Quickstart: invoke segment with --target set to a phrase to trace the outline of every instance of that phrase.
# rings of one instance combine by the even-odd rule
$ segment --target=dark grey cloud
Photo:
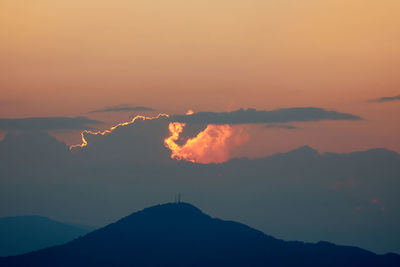
[[[273,123],[271,124],[267,124],[266,123],[265,128],[269,128],[271,129],[273,128],[284,129],[293,130],[298,128],[296,126],[285,124]]]
[[[111,106],[100,109],[95,110],[88,112],[91,113],[110,112],[115,112],[134,111],[156,111],[152,108],[143,106],[136,106],[122,105],[119,105],[115,106]]]
[[[220,164],[197,164],[169,159],[169,150],[163,151],[163,131],[170,122],[165,118],[158,120],[147,120],[119,128],[106,136],[92,136],[88,147],[72,154],[66,145],[43,132],[30,132],[19,134],[9,134],[0,143],[0,204],[0,216],[35,214],[51,217],[60,220],[96,225],[104,225],[147,206],[172,200],[175,192],[181,192],[183,200],[192,203],[213,215],[226,219],[239,221],[258,228],[268,234],[288,240],[300,240],[311,241],[326,240],[345,245],[355,245],[381,253],[400,250],[398,226],[400,222],[400,196],[397,189],[400,185],[400,155],[396,152],[380,149],[345,154],[321,153],[309,147],[303,147],[289,152],[256,159],[236,159]]]
[[[362,120],[362,118],[358,116],[346,113],[343,113],[331,110],[326,110],[321,108],[311,107],[299,107],[295,108],[285,108],[273,110],[240,109],[232,112],[201,112],[190,115],[177,115],[171,116],[171,120],[173,121],[198,124],[247,124],[270,123],[302,122],[309,121],[334,120]]]
[[[33,117],[31,118],[0,118],[0,130],[7,131],[18,131],[51,130],[77,130],[91,128],[87,125],[98,124],[102,123],[101,121],[95,120],[90,119],[85,117]]]
[[[400,196],[395,189],[400,187],[400,155],[392,151],[377,149],[346,154],[338,153],[321,153],[309,147],[257,159],[234,159],[221,164],[198,164],[170,159],[170,152],[164,145],[164,138],[169,136],[168,126],[170,118],[162,117],[154,120],[138,120],[134,123],[115,129],[112,133],[104,135],[87,135],[88,146],[71,153],[66,145],[44,132],[9,133],[0,143],[0,204],[0,216],[35,214],[51,217],[60,220],[96,225],[103,225],[150,205],[173,200],[175,192],[181,192],[184,201],[191,202],[214,216],[239,221],[258,228],[266,233],[288,240],[301,240],[310,241],[327,240],[338,244],[355,245],[378,252],[400,251],[398,226],[400,222]],[[201,129],[201,124],[189,124],[194,134]]]
[[[367,102],[374,102],[372,103],[381,102],[385,102],[396,101],[400,101],[400,95],[396,95],[398,96],[383,97],[375,99],[370,100]]]

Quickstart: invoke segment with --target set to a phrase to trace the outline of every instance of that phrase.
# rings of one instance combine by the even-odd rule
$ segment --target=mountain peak
[[[160,204],[147,208],[143,209],[141,212],[151,213],[155,214],[164,215],[168,215],[168,216],[180,214],[181,215],[205,215],[201,210],[189,203],[183,202],[168,202],[170,203]]]
[[[266,235],[259,231],[239,223],[212,218],[189,203],[179,202],[162,204],[150,207],[134,213],[116,222],[63,245],[49,248],[19,256],[0,259],[0,265],[5,266],[174,266],[327,266],[398,266],[400,259],[398,255],[389,256],[382,256],[357,248],[337,246],[333,244],[325,243],[310,244],[299,242],[286,242]]]
[[[163,226],[168,225],[180,225],[190,223],[194,221],[202,221],[211,219],[211,217],[205,214],[199,209],[191,204],[184,202],[175,203],[171,201],[170,203],[160,204],[146,208],[142,210],[135,212],[130,215],[123,218],[117,222],[111,225],[117,224],[120,226],[124,225],[127,227],[135,227],[137,228],[146,227],[150,225],[157,225],[161,221],[163,222]]]

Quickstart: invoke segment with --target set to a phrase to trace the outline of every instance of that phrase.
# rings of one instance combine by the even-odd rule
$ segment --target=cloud
[[[88,145],[73,151],[79,157],[83,157],[87,159],[96,159],[96,161],[102,161],[106,164],[113,161],[149,164],[169,162],[174,160],[170,159],[170,150],[164,146],[164,140],[168,135],[168,126],[169,122],[167,117],[163,116],[155,119],[147,119],[139,118],[128,124],[114,128],[115,129],[103,135],[94,133],[87,132],[83,133]]]
[[[241,129],[234,128],[229,125],[209,125],[195,137],[189,139],[182,145],[177,144],[176,141],[179,140],[180,135],[183,131],[184,123],[174,122],[169,125],[171,136],[165,140],[165,145],[167,145],[171,151],[171,157],[179,160],[183,160],[200,163],[221,163],[227,161],[231,156],[231,150],[249,140],[249,135]]]
[[[174,193],[181,192],[184,201],[190,202],[211,213],[255,225],[264,232],[287,240],[327,240],[337,243],[360,246],[377,252],[400,251],[398,235],[400,196],[395,189],[400,187],[400,155],[395,152],[379,149],[347,154],[320,153],[306,146],[290,152],[254,159],[234,159],[221,164],[198,164],[170,159],[170,153],[163,143],[164,137],[168,135],[168,119],[163,117],[156,120],[138,120],[133,124],[121,127],[106,136],[92,136],[88,146],[77,152],[70,152],[67,146],[45,133],[30,132],[19,134],[10,133],[0,143],[0,204],[0,216],[20,215],[33,213],[58,219],[96,225],[103,225],[149,205],[172,200]],[[385,212],[380,209],[380,203],[371,205],[372,198],[378,199],[387,206]],[[371,231],[371,229],[385,229],[385,231]],[[360,207],[360,212],[354,209]]]
[[[360,120],[361,118],[354,115],[316,108],[289,108],[269,111],[258,111],[254,109],[240,109],[236,111],[219,113],[213,112],[204,112],[182,115],[165,116],[150,118],[140,117],[131,121],[121,123],[104,132],[97,132],[83,131],[82,136],[82,143],[71,146],[74,151],[79,150],[84,147],[89,146],[85,153],[93,154],[97,157],[108,157],[115,154],[104,151],[100,151],[102,146],[110,144],[108,140],[120,135],[117,139],[121,140],[121,133],[129,133],[124,142],[116,141],[110,149],[118,151],[118,157],[135,158],[139,161],[147,160],[147,156],[156,158],[160,155],[164,155],[169,148],[173,158],[201,163],[219,163],[229,160],[232,151],[236,150],[249,139],[247,135],[240,124],[268,123],[270,128],[276,128],[295,129],[290,125],[277,125],[290,121],[346,120]],[[136,146],[141,147],[138,151],[131,139],[142,140]],[[155,127],[155,131],[145,130],[147,126]],[[147,135],[152,135],[154,139],[147,142]],[[152,147],[151,151],[146,146]]]
[[[310,121],[333,120],[362,120],[362,118],[358,116],[346,113],[343,113],[335,111],[312,107],[298,107],[296,108],[287,108],[272,110],[241,109],[230,112],[201,112],[190,115],[175,115],[170,117],[171,121],[198,124],[248,124],[271,123],[301,122]]]
[[[400,197],[394,189],[400,187],[400,154],[382,149],[347,154],[319,153],[311,148],[305,147],[289,152],[256,159],[233,159],[220,164],[198,164],[181,160],[171,159],[171,152],[163,142],[170,134],[168,127],[171,121],[169,117],[163,116],[157,119],[149,120],[139,119],[131,124],[115,128],[111,133],[104,135],[87,135],[88,146],[73,152],[65,145],[44,132],[9,133],[0,143],[0,204],[0,216],[20,215],[33,213],[63,220],[98,225],[103,225],[144,207],[173,199],[174,193],[181,192],[184,200],[195,204],[210,213],[256,225],[260,230],[284,239],[317,240],[327,240],[337,243],[360,246],[377,252],[400,251],[398,236]],[[204,130],[202,124],[188,124],[195,135]],[[387,207],[383,212],[378,204],[371,205],[371,198],[380,199]],[[369,229],[386,229],[384,233]],[[240,124],[231,128],[241,128]],[[218,155],[208,154],[212,158]],[[360,212],[354,209],[360,206]],[[366,222],[360,226],[360,221]]]
[[[106,107],[104,108],[91,111],[88,113],[92,113],[109,112],[116,112],[135,111],[156,111],[152,108],[143,106],[138,106],[120,105],[116,105],[118,106],[114,106]]]
[[[85,117],[33,117],[31,118],[0,118],[0,130],[9,131],[25,131],[40,130],[77,130],[91,128],[87,126],[93,124],[98,124],[102,123],[101,121],[89,119]]]
[[[384,97],[380,97],[382,98],[373,99],[366,102],[369,102],[375,103],[378,102],[385,102],[396,101],[400,101],[400,95],[396,95],[398,96]]]

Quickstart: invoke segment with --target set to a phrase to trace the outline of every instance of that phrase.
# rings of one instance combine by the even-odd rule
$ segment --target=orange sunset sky
[[[317,107],[349,113],[363,117],[364,121],[352,121],[293,123],[298,128],[293,130],[267,128],[262,125],[234,126],[244,128],[250,135],[249,141],[234,152],[236,156],[262,156],[285,151],[307,144],[320,151],[347,152],[377,147],[383,147],[400,152],[400,101],[366,102],[373,99],[400,95],[400,0],[254,0],[138,0],[0,0],[0,118],[13,118],[56,116],[84,116],[104,121],[109,125],[127,120],[137,113],[125,112],[107,114],[87,112],[95,109],[122,104],[151,107],[158,111],[144,114],[169,113],[184,113],[189,109],[196,111],[230,111],[242,108],[270,109],[292,107]],[[52,133],[58,138],[69,144],[80,142],[79,131]]]

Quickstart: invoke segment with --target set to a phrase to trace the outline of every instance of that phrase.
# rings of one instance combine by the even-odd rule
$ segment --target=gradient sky
[[[0,118],[12,118],[46,116],[85,116],[105,121],[110,124],[129,119],[134,113],[90,114],[86,112],[108,106],[123,104],[147,106],[168,114],[183,113],[190,109],[197,111],[227,111],[249,107],[264,109],[303,106],[314,106],[353,114],[363,117],[365,121],[302,123],[294,130],[266,128],[261,126],[247,126],[251,139],[245,147],[236,152],[237,156],[262,156],[304,145],[310,145],[321,151],[345,152],[383,146],[400,152],[398,113],[400,115],[400,101],[371,103],[367,100],[400,94],[400,33],[399,0],[290,0],[280,1],[248,0],[187,1],[181,0],[111,1],[97,0],[1,0],[0,5]],[[79,132],[57,133],[56,137],[70,144],[79,142]]]
[[[381,253],[392,251],[400,252],[400,194],[400,122],[400,0],[72,0],[0,0],[0,217],[35,214],[65,221],[97,225],[104,225],[147,206],[172,200],[174,194],[181,192],[185,199],[214,216],[242,222],[280,238],[309,241],[326,240],[340,244],[361,246]],[[80,130],[87,126],[104,130],[117,123],[130,121],[137,113],[155,117],[159,112],[172,115],[152,120],[139,120],[105,135],[85,133],[89,145],[82,144]],[[183,132],[170,131],[170,125],[182,126]],[[188,139],[207,127],[201,138]],[[282,155],[253,159],[287,151]],[[183,115],[190,109],[194,111],[193,115]],[[171,160],[171,151],[175,151],[177,156]],[[79,144],[70,151],[67,146]]]

